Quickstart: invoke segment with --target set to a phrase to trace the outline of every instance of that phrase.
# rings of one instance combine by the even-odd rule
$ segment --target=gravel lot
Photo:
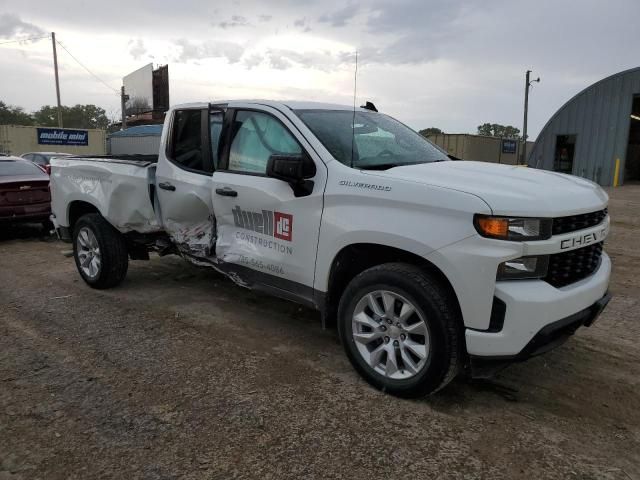
[[[148,262],[131,262],[128,278],[120,287],[107,291],[93,291],[80,280],[72,259],[61,254],[68,246],[43,236],[36,226],[0,230],[0,479],[67,479],[388,478],[513,478],[640,479],[640,249],[640,186],[626,186],[611,192],[612,235],[606,248],[614,260],[613,300],[598,322],[555,351],[504,371],[494,382],[473,383],[460,379],[434,397],[416,401],[401,400],[375,391],[358,378],[344,356],[335,331],[322,331],[318,313],[238,288],[212,271],[197,269],[175,257],[153,258]]]

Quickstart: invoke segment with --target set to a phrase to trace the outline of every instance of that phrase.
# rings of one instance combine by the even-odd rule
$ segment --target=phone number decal
[[[250,257],[244,255],[240,255],[240,263],[248,266],[255,269],[258,269],[278,274],[284,274],[284,270],[281,266],[276,264],[266,263],[260,260]]]

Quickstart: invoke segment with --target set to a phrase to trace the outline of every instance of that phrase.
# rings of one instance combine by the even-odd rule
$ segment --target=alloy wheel
[[[397,293],[386,290],[377,290],[366,294],[357,302],[352,319],[352,334],[358,351],[362,358],[374,371],[391,379],[404,380],[414,377],[426,366],[429,355],[430,347],[429,329],[423,314],[413,303]]]
[[[86,227],[82,227],[79,232],[77,238],[77,254],[80,266],[83,272],[88,278],[93,279],[99,275],[101,267],[101,257],[99,245],[96,236],[90,228]]]

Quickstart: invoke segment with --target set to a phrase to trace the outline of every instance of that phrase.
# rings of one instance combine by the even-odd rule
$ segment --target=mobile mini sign
[[[75,130],[51,128],[37,128],[38,144],[41,145],[53,145],[76,146],[88,146],[88,130]]]

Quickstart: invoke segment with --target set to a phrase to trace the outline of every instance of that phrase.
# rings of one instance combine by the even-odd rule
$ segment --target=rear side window
[[[202,114],[201,110],[177,110],[174,114],[172,133],[171,159],[184,168],[199,172],[207,172],[205,157],[203,153],[202,138]]]
[[[0,176],[10,176],[33,175],[39,175],[45,177],[47,176],[42,170],[32,163],[25,161],[0,160]]]
[[[240,172],[265,174],[268,159],[272,154],[287,155],[299,155],[303,152],[301,147],[284,125],[275,118],[265,113],[250,111],[238,111],[233,122],[233,137],[229,154],[229,170]]]

